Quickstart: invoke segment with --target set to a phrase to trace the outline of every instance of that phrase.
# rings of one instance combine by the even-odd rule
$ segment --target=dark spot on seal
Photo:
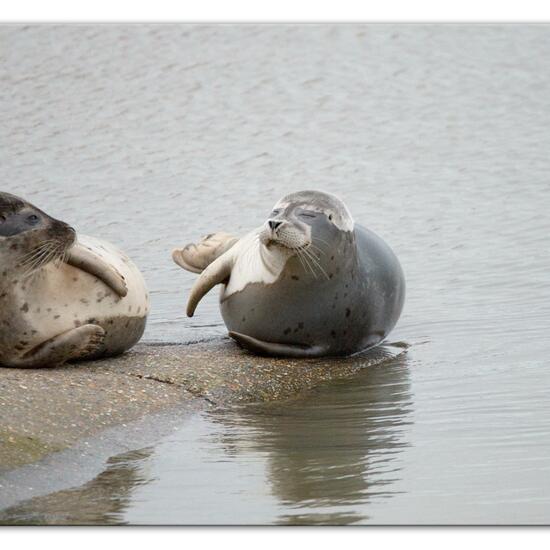
[[[242,322],[246,322],[246,318],[244,315],[242,318]],[[139,314],[139,311],[138,312]]]
[[[298,328],[301,329],[305,328],[304,327],[304,323],[303,322],[299,322],[298,324]]]
[[[349,317],[351,313],[351,310],[348,308],[346,308],[346,317]]]
[[[292,275],[291,277],[292,279],[297,281],[298,279],[299,281],[299,277],[295,275]]]
[[[333,274],[331,272],[329,275],[329,279],[332,279],[333,278]]]
[[[288,335],[291,331],[291,328],[286,328],[283,332],[284,335]]]
[[[334,256],[331,256],[330,260],[331,259],[332,262],[334,260]]]
[[[336,333],[333,329],[331,332],[331,336],[334,337],[336,337]]]
[[[77,282],[78,281],[78,277],[73,277],[73,282]]]
[[[25,313],[28,312],[29,308],[27,303],[25,303],[25,305],[24,303],[22,307],[21,305],[20,311],[25,312]]]
[[[11,245],[10,248],[12,250],[16,250],[18,249],[18,245],[15,243]]]
[[[60,318],[60,315],[56,315],[55,314],[54,319],[56,319]]]

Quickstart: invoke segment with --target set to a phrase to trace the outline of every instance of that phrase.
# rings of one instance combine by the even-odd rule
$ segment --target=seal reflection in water
[[[213,286],[222,284],[220,299],[221,312],[230,336],[247,349],[263,354],[298,357],[311,357],[327,355],[350,355],[374,346],[381,342],[395,326],[403,307],[405,292],[404,276],[396,256],[385,242],[371,231],[355,223],[344,203],[332,194],[316,191],[303,191],[288,195],[277,203],[264,225],[240,239],[224,233],[210,234],[199,242],[173,251],[173,260],[183,268],[201,274],[191,291],[186,314],[193,316],[198,303]]]
[[[66,223],[52,218],[26,201],[7,193],[0,193],[0,366],[33,368],[58,365],[70,360],[95,358],[120,354],[134,345],[142,337],[149,308],[148,293],[142,275],[128,257],[107,242],[79,235]]]

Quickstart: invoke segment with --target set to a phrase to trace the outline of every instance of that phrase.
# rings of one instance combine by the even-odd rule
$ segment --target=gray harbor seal
[[[69,225],[51,217],[23,199],[7,193],[0,193],[0,366],[28,368],[54,366],[77,359],[88,359],[119,354],[133,346],[142,337],[149,308],[149,297],[142,275],[127,256],[110,244],[99,239],[77,234]]]
[[[183,268],[201,274],[191,290],[186,313],[192,317],[198,303],[213,286],[221,283],[220,306],[222,316],[231,336],[242,346],[257,353],[279,356],[306,357],[354,354],[379,344],[395,326],[402,310],[405,294],[405,279],[399,261],[388,245],[373,232],[355,223],[345,204],[333,195],[318,191],[303,191],[287,195],[277,203],[265,224],[239,239],[222,233],[208,235],[197,245],[192,244],[172,252],[173,260]]]

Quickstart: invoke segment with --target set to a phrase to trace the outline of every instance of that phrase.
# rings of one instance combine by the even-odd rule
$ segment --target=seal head
[[[67,250],[74,244],[76,237],[76,231],[67,224],[48,215],[43,211],[15,196],[3,191],[0,195],[0,260],[4,271],[17,271],[23,276],[31,274],[50,262],[62,259]]]
[[[310,272],[311,278],[328,277],[326,257],[329,242],[332,257],[338,250],[338,243],[352,238],[354,223],[350,213],[344,203],[334,195],[318,191],[308,190],[290,194],[282,198],[274,207],[259,236],[261,254],[266,255],[266,250],[272,254],[281,256],[280,265],[292,257],[298,258],[306,273]]]

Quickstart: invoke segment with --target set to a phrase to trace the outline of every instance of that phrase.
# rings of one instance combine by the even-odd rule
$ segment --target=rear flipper
[[[43,343],[26,353],[22,357],[1,364],[6,367],[25,368],[54,367],[62,364],[68,361],[80,359],[99,351],[103,343],[105,332],[99,325],[88,324],[70,330],[52,338]]]
[[[200,273],[214,261],[233,246],[239,239],[232,235],[222,232],[210,234],[204,237],[196,244],[192,243],[187,245],[182,249],[173,249],[172,256],[174,262],[184,269],[191,272]]]
[[[310,346],[295,344],[284,344],[262,341],[240,333],[230,331],[228,334],[232,338],[240,345],[245,348],[256,353],[265,355],[286,357],[305,358],[321,357],[326,354],[326,349],[322,346]]]

